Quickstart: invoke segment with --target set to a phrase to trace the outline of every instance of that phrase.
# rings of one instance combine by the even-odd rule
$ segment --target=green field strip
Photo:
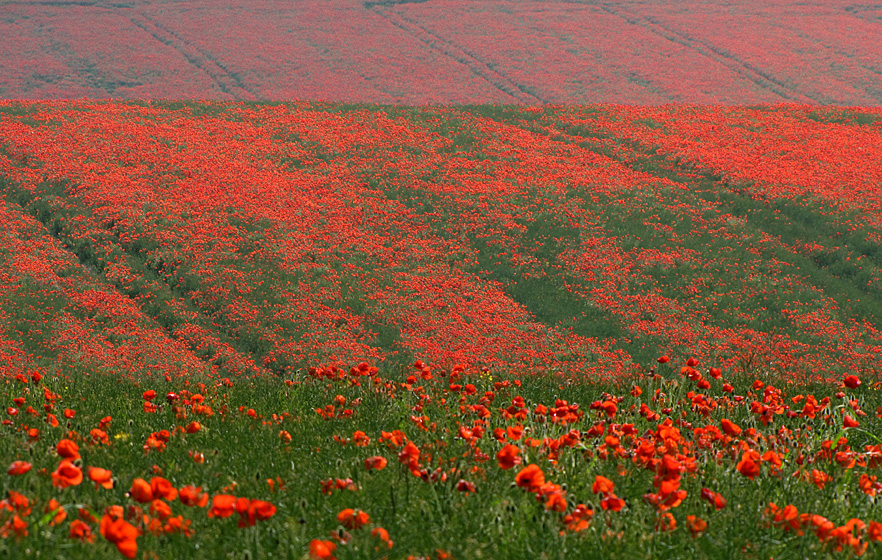
[[[882,248],[872,241],[874,231],[854,226],[848,216],[838,215],[834,221],[820,212],[824,205],[805,199],[802,204],[787,199],[760,200],[745,188],[734,190],[718,175],[698,172],[692,167],[656,154],[651,149],[626,140],[615,139],[625,150],[604,149],[599,143],[586,142],[582,146],[621,161],[633,169],[687,186],[687,190],[673,192],[691,204],[701,202],[710,203],[722,212],[743,220],[743,229],[749,236],[768,231],[785,246],[827,238],[843,244],[829,253],[822,253],[808,258],[781,247],[763,247],[763,254],[789,264],[803,273],[808,281],[834,299],[848,314],[882,325],[882,310],[877,272],[882,256]],[[608,140],[610,136],[577,126],[557,123],[562,133],[592,140]],[[715,239],[705,236],[684,239],[684,246],[706,253],[716,252],[711,244]],[[519,123],[517,113],[493,107],[489,113],[508,122]],[[856,270],[853,264],[858,256],[870,259],[871,270],[863,272]],[[795,294],[782,303],[801,301],[810,294]],[[638,238],[645,243],[653,237],[638,233]],[[741,260],[749,254],[744,246],[738,253]],[[632,151],[636,157],[624,158],[619,154]],[[776,321],[778,328],[787,329],[787,322]],[[640,227],[638,223],[631,221],[624,228]],[[537,125],[529,128],[538,132],[544,131]],[[848,282],[849,277],[857,278],[858,282]],[[717,244],[717,249],[728,247]],[[561,134],[557,139],[566,140]]]

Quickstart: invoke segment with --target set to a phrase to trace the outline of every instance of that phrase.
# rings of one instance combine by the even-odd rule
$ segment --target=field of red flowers
[[[495,103],[599,103],[657,104],[674,102],[741,104],[789,102],[819,104],[878,105],[882,100],[880,84],[882,40],[878,5],[858,5],[845,0],[715,2],[692,0],[672,4],[629,1],[599,3],[577,0],[522,2],[510,0],[320,0],[231,2],[227,0],[133,0],[129,2],[14,0],[3,2],[0,23],[0,99],[120,98],[310,100],[406,104]]]
[[[833,379],[845,372],[876,372],[882,343],[879,152],[882,141],[877,110],[812,109],[806,106],[717,109],[684,106],[649,109],[618,107],[515,109],[496,107],[407,109],[316,104],[172,104],[64,102],[0,104],[2,192],[2,350],[7,362],[21,370],[75,363],[122,373],[146,371],[178,377],[196,372],[235,375],[283,374],[325,362],[410,365],[417,358],[437,365],[560,371],[593,378],[624,375],[662,353],[688,355],[745,373],[761,367],[787,378]]]
[[[839,557],[876,553],[882,530],[875,508],[880,460],[882,301],[879,187],[881,111],[796,105],[741,107],[514,106],[406,107],[320,103],[64,102],[0,102],[0,397],[2,401],[0,551],[19,557],[141,556],[314,558]]]

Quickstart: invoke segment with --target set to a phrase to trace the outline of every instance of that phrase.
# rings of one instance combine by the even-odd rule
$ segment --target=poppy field
[[[0,393],[2,400],[0,548],[15,557],[272,558],[843,557],[878,553],[882,531],[875,504],[882,461],[880,378],[882,301],[879,188],[880,110],[790,105],[753,107],[510,106],[408,107],[326,103],[6,101],[0,103]]]
[[[0,98],[28,99],[113,98],[139,99],[289,100],[298,99],[420,105],[430,103],[501,103],[536,105],[544,103],[713,104],[792,103],[874,105],[882,102],[879,23],[881,6],[842,0],[712,2],[707,0],[685,0],[672,5],[658,2],[565,0],[534,2],[499,0],[252,0],[246,5],[228,0],[131,0],[126,2],[7,0],[0,17]]]

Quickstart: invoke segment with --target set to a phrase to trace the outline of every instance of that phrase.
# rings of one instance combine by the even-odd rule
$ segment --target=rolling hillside
[[[0,272],[0,360],[9,371],[83,365],[115,372],[181,375],[196,371],[233,375],[284,374],[326,362],[405,364],[421,359],[449,369],[457,364],[523,372],[557,370],[598,377],[626,374],[664,354],[696,356],[734,370],[774,372],[778,376],[823,377],[877,369],[882,340],[879,168],[882,112],[794,106],[750,108],[588,106],[421,108],[330,104],[7,102],[0,104]]]
[[[3,0],[0,11],[0,99],[91,98],[253,100],[314,100],[416,105],[427,104],[499,103],[503,104],[588,103],[664,104],[669,103],[742,104],[791,102],[804,104],[879,105],[881,101],[882,8],[848,1],[678,2],[674,8],[658,2],[436,0],[396,1],[316,0],[231,2],[227,0],[202,1]]]

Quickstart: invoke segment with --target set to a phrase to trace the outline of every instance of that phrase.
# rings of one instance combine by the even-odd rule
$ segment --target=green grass
[[[464,398],[463,406],[475,405],[487,390],[495,393],[485,435],[477,443],[484,460],[457,434],[460,425],[473,426],[475,415],[460,410],[459,396],[441,375],[418,386],[361,377],[361,385],[300,375],[287,384],[278,378],[240,379],[229,384],[213,379],[168,382],[158,377],[134,381],[80,371],[44,378],[41,386],[59,395],[54,412],[62,423],[54,429],[24,411],[28,405],[43,409],[43,389],[10,379],[0,389],[4,403],[23,395],[27,402],[2,432],[0,461],[29,460],[35,469],[21,477],[1,476],[4,491],[20,491],[32,501],[28,537],[0,539],[0,549],[10,558],[72,558],[117,557],[118,553],[100,537],[94,546],[67,540],[68,521],[56,527],[40,523],[45,502],[54,497],[67,509],[69,521],[82,504],[98,515],[109,505],[137,505],[126,493],[136,476],[149,480],[156,468],[177,487],[195,483],[213,495],[223,492],[272,502],[277,508],[275,516],[250,528],[238,529],[235,519],[208,519],[205,510],[171,502],[173,513],[192,520],[193,536],[147,534],[137,539],[142,558],[304,558],[312,539],[327,539],[343,530],[335,515],[346,507],[367,511],[374,526],[386,528],[395,544],[389,552],[377,552],[368,528],[349,531],[352,541],[337,548],[337,558],[434,556],[437,548],[457,558],[768,558],[839,557],[810,532],[803,536],[765,525],[763,510],[772,502],[825,516],[839,526],[853,517],[874,520],[875,502],[856,487],[860,474],[878,469],[841,469],[836,463],[815,458],[824,440],[845,437],[856,452],[877,441],[881,426],[873,411],[882,403],[877,390],[864,385],[849,392],[868,413],[858,429],[842,430],[839,413],[829,422],[776,415],[766,427],[749,410],[752,378],[735,378],[735,394],[748,396],[742,403],[716,397],[719,405],[707,419],[693,411],[688,393],[696,388],[667,366],[659,366],[659,376],[643,378],[641,398],[628,396],[629,386],[598,385],[547,375],[518,378],[493,374],[467,376],[458,383],[475,383],[477,394]],[[740,439],[762,452],[775,448],[785,460],[781,476],[762,475],[751,481],[735,470],[735,442],[706,448],[684,442],[678,450],[696,458],[698,471],[684,476],[680,485],[689,495],[673,512],[679,527],[669,534],[655,531],[656,513],[641,497],[653,489],[654,472],[635,465],[629,457],[600,459],[597,450],[604,440],[587,436],[594,424],[633,423],[638,436],[654,429],[665,417],[651,423],[630,408],[643,402],[656,411],[671,407],[670,416],[698,428],[726,417],[746,429],[754,427],[761,436]],[[531,412],[539,402],[551,407],[557,397],[581,405],[582,419],[568,426],[543,421],[531,413],[521,424],[530,438],[558,438],[573,428],[581,434],[581,443],[561,450],[555,466],[541,449],[521,443],[523,465],[502,471],[493,457],[503,445],[492,438],[492,429],[517,424],[500,413],[521,395]],[[533,495],[514,485],[514,475],[528,462],[541,466],[548,480],[564,487],[570,510],[580,501],[593,506],[596,515],[588,531],[560,535],[562,513],[546,511]],[[53,487],[49,474],[58,464],[53,445],[67,435],[80,443],[83,467],[100,466],[114,472],[114,489],[97,489],[89,482],[62,490]],[[424,465],[429,472],[441,467],[447,479],[428,483],[407,472],[397,460],[397,451],[377,442],[382,431],[402,430],[433,461]],[[178,417],[162,397],[171,390],[185,397],[187,391],[202,392],[215,415]],[[620,512],[603,512],[591,488],[596,475],[610,477],[627,506]],[[833,477],[823,490],[796,477],[799,455]],[[614,422],[588,406],[606,393],[624,396]],[[313,410],[333,403],[341,394],[355,413],[349,418],[325,420]],[[322,494],[320,480],[350,477],[359,490]],[[89,431],[110,415],[109,446],[88,444]],[[698,497],[703,486],[724,494],[729,504],[717,513]],[[143,450],[149,434],[164,429],[174,433],[163,452]],[[786,397],[810,393],[830,397],[831,386],[786,386]],[[709,522],[707,532],[694,539],[685,527],[687,515],[697,515]],[[390,464],[382,471],[365,472],[363,459],[375,455],[385,456]],[[143,412],[141,394],[148,389],[157,390],[158,413]],[[334,437],[349,439],[359,429],[372,440],[366,447],[339,444]],[[474,482],[478,491],[470,496],[454,489],[459,478]],[[195,418],[204,428],[193,435],[174,432]],[[282,478],[286,489],[271,493],[266,478]],[[427,415],[430,431],[422,431],[408,418]],[[24,426],[40,427],[40,439],[29,442]],[[713,380],[708,395],[722,395],[720,382]],[[682,425],[683,442],[695,440],[687,424]],[[190,452],[204,453],[205,463],[193,462]],[[653,402],[656,389],[667,395],[665,402]],[[290,444],[279,439],[281,429],[292,435]],[[77,413],[68,421],[61,414],[67,407]],[[840,408],[845,401],[834,398],[830,407]],[[254,408],[256,419],[242,412]]]

